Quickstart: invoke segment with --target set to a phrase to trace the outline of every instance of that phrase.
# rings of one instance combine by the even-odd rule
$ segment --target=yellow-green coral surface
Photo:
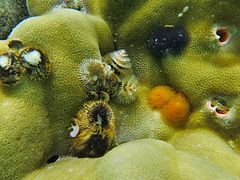
[[[143,139],[126,143],[119,146],[107,153],[104,157],[95,159],[86,159],[66,158],[62,159],[55,163],[49,165],[28,175],[25,179],[53,179],[57,178],[64,179],[121,179],[194,179],[238,179],[237,174],[238,174],[237,167],[233,170],[228,171],[217,164],[214,163],[207,158],[203,157],[199,157],[192,153],[179,150],[170,144],[163,141],[151,139]],[[224,148],[228,149],[227,145],[223,143],[219,143],[215,146],[218,148],[214,151],[220,155],[216,157],[219,161],[227,162],[227,159],[221,161],[223,153],[220,148]],[[211,143],[215,140],[222,141],[216,137],[212,139],[211,135],[209,139]],[[232,161],[227,164],[234,166],[236,162]],[[199,146],[201,146],[203,142],[199,141]],[[229,151],[231,155],[236,153]],[[208,150],[204,145],[203,149]]]
[[[26,0],[27,7],[30,15],[35,16],[41,15],[45,13],[50,12],[55,6],[59,5],[61,1],[59,0],[40,0],[42,1],[36,0]]]
[[[228,1],[204,0],[199,1],[195,0],[188,1],[184,0],[173,1],[159,0],[150,0],[146,1],[140,0],[129,1],[125,0],[119,1],[107,0],[103,4],[101,0],[88,0],[90,10],[95,14],[102,17],[108,22],[111,28],[118,47],[125,48],[129,53],[137,75],[141,81],[151,85],[155,85],[163,82],[172,86],[176,89],[184,93],[189,99],[193,107],[198,107],[205,98],[214,93],[226,93],[235,95],[240,93],[240,87],[239,74],[240,70],[239,51],[239,42],[238,44],[240,26],[239,7],[238,9],[239,1],[235,0]],[[183,25],[186,29],[189,35],[189,42],[185,50],[178,56],[169,56],[162,58],[154,57],[148,50],[147,45],[147,41],[151,32],[163,25]],[[230,41],[224,46],[218,46],[217,40],[214,34],[214,27],[227,27],[231,36]]]
[[[215,96],[224,97],[227,103],[231,104],[232,99],[239,100],[240,90],[240,83],[239,76],[240,70],[239,43],[240,27],[239,10],[236,5],[240,2],[235,0],[227,1],[203,0],[199,1],[195,0],[188,1],[184,0],[177,1],[151,0],[145,1],[141,0],[127,1],[123,0],[121,1],[107,0],[103,4],[101,0],[94,1],[88,0],[89,10],[94,14],[103,18],[110,25],[115,42],[117,47],[127,49],[133,65],[135,72],[141,83],[151,87],[160,84],[166,84],[181,92],[186,96],[190,103],[192,112],[187,128],[207,127],[219,133],[228,140],[233,140],[237,149],[239,149],[239,125],[236,129],[227,130],[219,126],[224,118],[217,118],[205,108],[207,100]],[[149,35],[155,30],[166,25],[169,26],[176,26],[180,25],[184,26],[189,37],[188,43],[186,47],[180,54],[176,55],[168,54],[162,57],[157,57],[149,51],[148,43]],[[217,30],[225,27],[229,40],[222,44],[219,40],[220,36],[216,36]],[[232,117],[239,121],[239,110],[227,117],[228,118]],[[232,105],[235,109],[239,109],[239,104],[236,102]]]
[[[227,143],[215,133],[205,129],[195,129],[197,130],[192,130],[180,132],[175,134],[171,139],[170,141],[173,145],[176,148],[180,150],[187,151],[195,154],[201,157],[209,160],[213,162],[217,165],[223,168],[228,172],[237,175],[239,178],[240,176],[239,170],[240,166],[240,154],[235,151],[233,146],[230,145],[232,144]]]
[[[0,172],[5,172],[0,174],[0,179],[18,178],[23,176],[27,172],[38,167],[43,164],[53,155],[59,155],[68,153],[70,145],[68,136],[72,118],[79,109],[86,98],[78,77],[78,66],[82,59],[93,57],[99,57],[100,55],[112,50],[112,42],[111,35],[106,24],[101,19],[72,10],[62,10],[42,16],[31,18],[18,25],[11,34],[8,41],[1,41],[1,55],[11,50],[7,45],[11,40],[18,39],[27,47],[39,49],[44,52],[51,64],[51,71],[47,80],[39,81],[32,81],[24,77],[15,85],[5,86],[1,85],[1,113],[0,152],[1,156],[0,163]]]
[[[139,90],[139,96],[134,104],[133,104],[126,109],[126,106],[112,103],[111,105],[116,116],[116,120],[117,134],[116,139],[117,143],[126,142],[130,140],[146,138],[154,138],[163,140],[167,140],[175,131],[175,129],[167,124],[164,120],[160,112],[151,108],[149,104],[147,99],[149,91],[149,88],[145,86],[141,86]]]

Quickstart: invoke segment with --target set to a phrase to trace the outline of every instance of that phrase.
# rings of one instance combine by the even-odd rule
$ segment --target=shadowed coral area
[[[0,4],[0,39],[6,39],[9,34],[11,31],[19,22],[28,17],[28,14],[25,0],[16,0],[18,1],[12,0],[2,0]]]

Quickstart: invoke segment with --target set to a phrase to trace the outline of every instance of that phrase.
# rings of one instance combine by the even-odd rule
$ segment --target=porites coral
[[[22,178],[25,174],[41,165],[50,157],[56,155],[60,156],[69,152],[70,144],[70,138],[66,129],[70,126],[71,120],[86,97],[83,90],[81,82],[79,81],[77,69],[82,60],[90,57],[99,57],[104,51],[111,52],[113,48],[112,43],[111,34],[105,22],[99,18],[87,15],[74,10],[67,9],[63,9],[41,16],[30,18],[24,21],[17,26],[6,41],[0,41],[0,54],[3,55],[11,49],[13,43],[7,44],[13,40],[20,40],[25,47],[29,47],[41,50],[47,56],[52,67],[51,75],[47,80],[37,81],[33,81],[27,78],[22,78],[16,86],[12,86],[2,93],[2,86],[0,86],[1,102],[0,104],[2,113],[0,126],[2,126],[0,136],[9,140],[4,142],[0,141],[0,161],[1,167],[0,179],[17,179]],[[7,98],[14,104],[10,108],[5,108]],[[14,137],[9,139],[8,136]],[[19,122],[16,126],[16,122]]]

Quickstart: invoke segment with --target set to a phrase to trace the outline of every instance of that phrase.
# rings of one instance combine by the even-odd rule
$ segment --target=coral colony
[[[0,5],[0,130],[0,179],[50,179],[54,176],[58,179],[197,179],[239,179],[240,175],[240,65],[239,43],[240,35],[240,1],[228,0],[219,1],[172,0],[123,0],[119,1],[111,0],[1,0]]]

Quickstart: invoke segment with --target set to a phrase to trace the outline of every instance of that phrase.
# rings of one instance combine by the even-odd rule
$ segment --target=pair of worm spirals
[[[8,45],[10,49],[9,50],[9,51],[5,53],[0,55],[0,79],[3,84],[14,84],[21,79],[22,76],[25,75],[30,79],[39,80],[47,77],[47,76],[50,71],[50,65],[46,56],[41,50],[35,48],[29,47],[24,47],[24,45],[18,40],[12,40]]]
[[[119,50],[110,53],[100,59],[86,59],[80,64],[79,69],[79,78],[87,92],[92,92],[98,95],[104,93],[107,100],[112,99],[116,102],[122,104],[130,104],[135,100],[137,96],[137,92],[139,85],[137,78],[135,77],[133,73],[130,59],[127,54],[125,50]]]

